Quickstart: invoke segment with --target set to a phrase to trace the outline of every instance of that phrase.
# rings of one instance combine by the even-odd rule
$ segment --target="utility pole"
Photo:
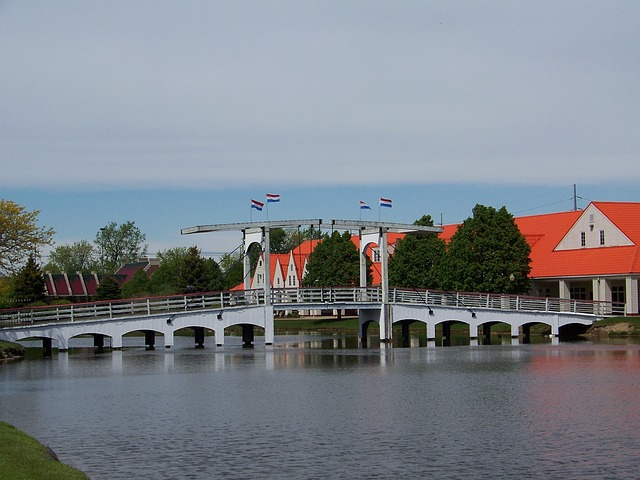
[[[577,191],[576,184],[573,184],[573,198],[574,204],[573,211],[578,211],[577,201],[578,199],[582,199],[582,197],[577,196]]]

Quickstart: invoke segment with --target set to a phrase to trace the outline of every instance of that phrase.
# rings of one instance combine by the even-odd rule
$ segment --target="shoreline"
[[[0,470],[6,478],[46,478],[52,480],[89,480],[88,476],[79,470],[58,460],[57,456],[53,450],[29,435],[4,421],[0,421]]]

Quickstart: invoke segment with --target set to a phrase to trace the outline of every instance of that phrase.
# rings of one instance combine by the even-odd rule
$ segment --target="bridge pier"
[[[369,325],[370,322],[364,322],[366,323],[361,323],[359,327],[359,341],[360,347],[364,348],[368,348],[367,332]]]
[[[204,345],[205,333],[204,327],[192,327],[194,331],[195,335],[195,348],[198,349],[204,349]]]
[[[155,350],[155,332],[151,330],[145,330],[144,332],[145,336],[145,340],[146,350],[151,351]]]
[[[43,357],[46,358],[51,358],[52,356],[52,339],[47,337],[42,338],[43,346]]]
[[[428,323],[427,324],[427,336],[428,346],[430,341],[435,343],[436,335],[436,326],[434,322],[430,322]]]
[[[518,338],[519,336],[519,327],[517,324],[513,323],[512,325],[511,323],[511,337],[514,338]]]
[[[409,322],[401,322],[401,335],[402,339],[401,343],[402,347],[409,347],[410,345],[410,326]]]
[[[478,336],[478,332],[479,328],[477,325],[471,324],[469,326],[469,332],[470,340],[477,340]]]
[[[94,334],[93,336],[94,342],[94,346],[96,353],[103,353],[104,351],[104,335],[100,334]]]
[[[254,339],[254,326],[250,324],[242,324],[242,339],[243,343],[242,348],[249,349],[255,348],[254,347],[253,343]]]
[[[487,343],[487,344],[490,343],[491,335],[491,325],[488,323],[486,323],[482,325],[482,333],[483,341]]]

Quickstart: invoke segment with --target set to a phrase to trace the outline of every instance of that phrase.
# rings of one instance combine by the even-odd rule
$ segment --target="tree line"
[[[219,261],[204,257],[197,247],[177,247],[158,252],[159,267],[151,278],[141,269],[122,287],[113,275],[124,264],[134,262],[147,255],[146,237],[132,220],[121,224],[111,222],[100,228],[92,242],[85,240],[52,248],[47,262],[43,267],[38,264],[40,249],[53,245],[54,229],[38,226],[39,211],[29,211],[12,201],[0,200],[0,308],[45,301],[44,272],[58,273],[97,272],[101,280],[95,299],[109,299],[208,291],[226,290],[243,283],[243,251],[225,254]],[[396,287],[512,293],[527,293],[529,285],[529,246],[519,231],[511,214],[503,207],[499,210],[477,204],[473,211],[473,216],[463,222],[447,244],[435,234],[407,235],[397,242],[389,263],[389,284]],[[348,232],[323,233],[312,227],[304,230],[273,228],[270,232],[270,253],[288,253],[307,239],[321,240],[309,256],[306,273],[302,281],[303,286],[335,286],[360,285],[359,252]],[[253,272],[260,254],[260,248],[254,244],[249,252]],[[431,217],[426,215],[414,223],[418,225],[434,226]],[[369,259],[367,279],[370,284],[374,265]]]
[[[389,260],[389,284],[394,287],[517,294],[527,293],[529,289],[530,257],[530,247],[516,225],[514,218],[505,207],[497,209],[476,204],[472,216],[463,222],[447,243],[435,233],[421,234],[409,234],[396,242],[395,249]],[[348,232],[334,232],[330,235],[325,234],[322,241],[311,253],[308,261],[307,272],[303,280],[303,286],[340,286],[360,284],[359,253]],[[428,214],[413,223],[424,226],[434,226],[433,220]],[[371,283],[371,269],[375,264],[368,262],[368,278]]]

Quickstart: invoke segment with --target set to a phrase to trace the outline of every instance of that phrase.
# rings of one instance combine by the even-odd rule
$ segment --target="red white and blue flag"
[[[380,207],[384,207],[391,208],[392,206],[392,200],[390,199],[384,198],[380,198],[380,202],[379,205]]]
[[[368,204],[363,201],[360,201],[360,209],[366,209],[371,210],[371,208]]]
[[[254,199],[251,199],[251,208],[259,211],[263,211],[262,210],[264,206],[264,203],[258,201]]]
[[[266,198],[267,202],[271,203],[272,202],[279,202],[280,200],[280,194],[271,194],[267,193],[266,196]]]

